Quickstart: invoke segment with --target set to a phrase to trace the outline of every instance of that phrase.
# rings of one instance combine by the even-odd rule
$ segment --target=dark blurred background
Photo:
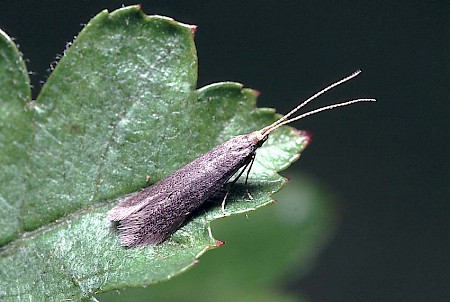
[[[196,42],[199,59],[199,87],[215,82],[228,80],[237,81],[260,91],[259,107],[276,107],[279,112],[285,112],[300,100],[306,98],[330,83],[360,68],[364,72],[357,79],[335,89],[309,107],[313,108],[342,100],[360,97],[375,97],[379,103],[357,105],[325,113],[298,122],[293,126],[313,132],[314,140],[299,161],[283,175],[296,175],[298,170],[321,183],[335,194],[339,223],[334,236],[306,274],[293,275],[283,285],[283,291],[308,297],[312,301],[450,301],[450,268],[449,163],[450,147],[449,128],[450,22],[448,1],[288,1],[156,1],[141,1],[142,9],[148,14],[167,15],[181,22],[198,25]],[[50,65],[89,19],[103,9],[113,10],[125,5],[136,4],[129,1],[4,1],[0,13],[0,27],[16,40],[27,62],[36,96],[50,72]]]

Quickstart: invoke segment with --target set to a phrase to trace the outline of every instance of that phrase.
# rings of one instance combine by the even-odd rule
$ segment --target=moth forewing
[[[151,186],[135,194],[131,195],[125,199],[108,213],[108,219],[116,222],[122,246],[130,247],[161,243],[183,223],[188,215],[194,211],[215,194],[239,169],[247,164],[253,157],[256,150],[262,142],[252,133],[235,137],[218,146]]]

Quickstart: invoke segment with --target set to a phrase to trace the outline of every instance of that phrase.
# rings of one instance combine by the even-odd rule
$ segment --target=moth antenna
[[[287,119],[292,115],[310,102],[326,92],[339,85],[357,76],[361,73],[361,70],[357,70],[345,78],[344,78],[332,84],[321,90],[297,106],[285,115],[270,125],[267,126],[260,130],[262,135],[267,135],[276,129],[293,121],[295,121],[312,114],[317,113],[321,111],[332,109],[336,107],[344,106],[349,105],[353,103],[365,101],[376,101],[373,99],[359,99],[337,104],[332,105],[321,108],[308,112],[297,117],[292,119]]]
[[[357,70],[350,75],[334,83],[321,90],[300,104],[285,115],[276,121],[272,124],[262,129],[262,133],[266,133],[268,129],[270,129],[281,123],[286,120],[293,114],[313,100],[315,99],[329,90],[353,78],[357,76],[361,73],[361,70]]]
[[[298,116],[291,119],[286,120],[271,127],[266,130],[267,135],[268,134],[280,127],[282,126],[301,119],[310,115],[311,115],[324,111],[333,109],[338,107],[347,106],[355,103],[362,102],[374,102],[377,100],[375,99],[356,99],[352,100],[327,106],[316,109],[302,114]]]

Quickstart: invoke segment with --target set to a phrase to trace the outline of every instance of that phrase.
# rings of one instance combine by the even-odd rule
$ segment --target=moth
[[[222,188],[234,175],[239,174],[232,182],[236,181],[246,169],[249,172],[257,151],[274,131],[282,126],[319,112],[359,102],[372,102],[376,99],[356,99],[327,106],[304,113],[292,118],[291,116],[311,101],[327,91],[357,76],[362,71],[358,70],[350,75],[318,92],[300,104],[275,122],[259,130],[243,135],[236,136],[207,152],[165,178],[146,188],[127,197],[108,212],[107,217],[117,228],[121,245],[125,247],[133,247],[159,244],[163,242],[182,225],[192,212],[196,210]],[[226,194],[222,204],[222,210],[225,211]]]

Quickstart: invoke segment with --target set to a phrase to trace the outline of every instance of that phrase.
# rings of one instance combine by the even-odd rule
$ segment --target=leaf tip
[[[305,137],[305,146],[308,146],[313,140],[313,134],[307,131],[303,130],[294,130],[296,131],[294,132],[300,136]]]
[[[260,97],[258,96],[262,93],[260,91],[255,89],[251,89],[251,93],[256,97]]]
[[[291,128],[291,129],[295,135],[297,135],[300,140],[301,140],[302,150],[308,146],[310,145],[313,140],[313,134],[309,132],[304,130],[300,130],[293,128]]]
[[[188,25],[188,26],[191,30],[193,34],[195,34],[198,28],[198,26],[196,25]]]
[[[225,241],[217,240],[216,239],[215,246],[215,247],[219,247],[223,246],[226,242]]]

